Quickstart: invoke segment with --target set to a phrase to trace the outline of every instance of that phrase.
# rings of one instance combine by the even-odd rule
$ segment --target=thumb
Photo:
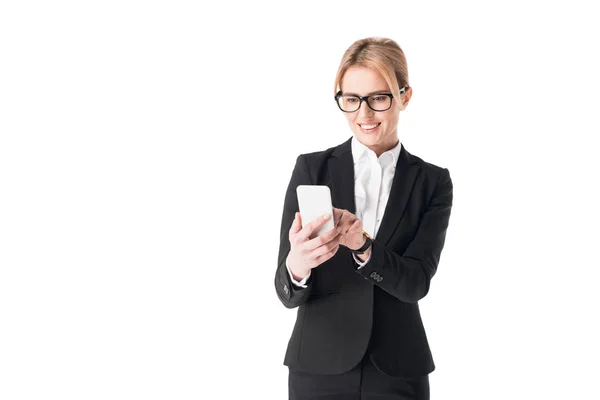
[[[300,213],[296,212],[295,215],[292,225],[290,229],[290,234],[294,234],[298,233],[301,229],[302,228],[301,219]]]

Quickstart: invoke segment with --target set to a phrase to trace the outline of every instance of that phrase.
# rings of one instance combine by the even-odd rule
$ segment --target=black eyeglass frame
[[[394,97],[392,93],[381,93],[365,96],[349,95],[352,97],[358,98],[360,101],[358,106],[356,110],[352,111],[347,111],[342,108],[339,103],[339,98],[342,97],[342,92],[338,91],[334,98],[338,107],[342,111],[348,113],[353,113],[359,111],[363,101],[365,102],[370,109],[376,112],[383,112],[388,110],[392,107]],[[368,101],[368,97],[379,96],[383,95],[389,97],[391,101],[389,107],[384,110],[377,110],[372,107]],[[408,87],[404,87],[400,89],[400,94],[404,94]]]

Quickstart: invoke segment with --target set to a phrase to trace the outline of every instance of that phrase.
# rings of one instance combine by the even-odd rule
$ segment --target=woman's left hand
[[[363,225],[361,220],[359,219],[352,213],[347,210],[335,208],[333,209],[336,226],[341,229],[340,236],[340,240],[339,244],[344,246],[352,250],[358,249],[365,243],[365,239],[363,235]]]

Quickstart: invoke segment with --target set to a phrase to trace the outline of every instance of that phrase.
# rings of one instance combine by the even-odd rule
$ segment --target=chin
[[[359,132],[355,134],[357,134],[357,138],[364,144],[377,144],[380,138],[379,135],[371,135],[365,134],[361,132]]]

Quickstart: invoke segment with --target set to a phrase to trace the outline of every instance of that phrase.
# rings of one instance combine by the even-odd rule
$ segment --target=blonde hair
[[[336,75],[334,87],[334,95],[338,93],[341,89],[341,82],[344,75],[350,67],[357,66],[370,68],[380,73],[385,80],[395,98],[399,98],[400,94],[400,89],[404,87],[409,87],[407,62],[403,51],[397,43],[391,39],[375,37],[371,37],[356,41],[347,49],[343,56]]]

